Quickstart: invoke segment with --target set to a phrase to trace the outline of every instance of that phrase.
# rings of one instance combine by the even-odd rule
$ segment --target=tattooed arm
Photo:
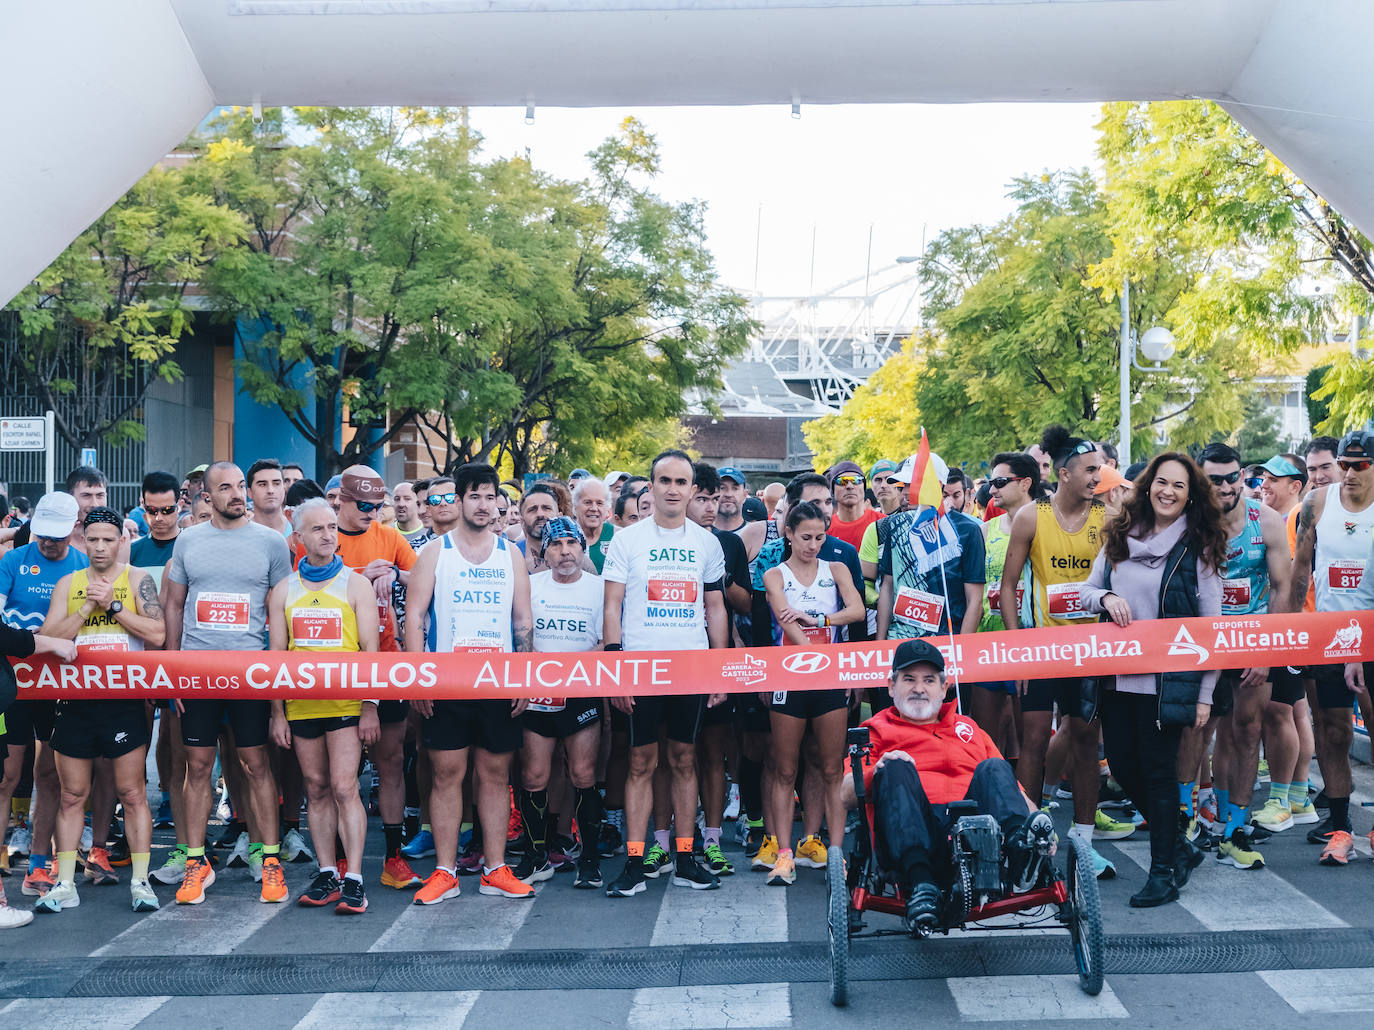
[[[145,644],[153,648],[160,648],[165,641],[166,633],[162,609],[155,584],[147,573],[137,568],[129,568],[129,578],[133,596],[133,604],[124,606],[113,618],[124,629],[143,640]]]

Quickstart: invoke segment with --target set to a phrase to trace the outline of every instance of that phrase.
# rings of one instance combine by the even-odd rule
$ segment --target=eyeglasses
[[[1257,489],[1261,487],[1264,481],[1262,477],[1251,477],[1244,480],[1245,486],[1250,489]]]
[[[387,502],[374,502],[354,501],[360,512],[365,513],[371,513],[382,507]]]
[[[988,482],[990,486],[996,489],[1002,489],[1011,483],[1030,478],[1030,477],[1007,476],[1009,477],[999,477],[991,478]]]
[[[1370,459],[1352,460],[1340,459],[1339,464],[1344,471],[1349,471],[1362,472],[1367,470],[1374,464],[1374,460]]]
[[[865,481],[861,475],[846,473],[836,477],[834,481],[834,485],[863,485]]]
[[[1241,477],[1241,470],[1236,470],[1227,474],[1208,474],[1208,478],[1214,485],[1233,484],[1239,481]],[[1249,479],[1246,484],[1249,485]]]
[[[150,506],[145,508],[145,513],[150,516],[162,515],[163,516],[168,516],[176,514],[179,510],[178,505],[169,505],[167,506]]]
[[[455,491],[443,494],[429,494],[426,499],[426,505],[433,507],[443,504],[454,504],[458,496]]]

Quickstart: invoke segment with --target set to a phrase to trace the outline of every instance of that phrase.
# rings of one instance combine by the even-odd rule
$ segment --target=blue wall
[[[246,469],[254,460],[265,457],[275,457],[284,464],[297,463],[305,469],[308,478],[315,478],[315,451],[313,445],[302,436],[277,407],[260,405],[242,388],[243,384],[236,363],[234,379],[234,459]],[[245,340],[250,346],[264,335],[262,322],[239,319],[235,326],[235,362],[245,359]],[[293,384],[313,397],[305,371],[299,370],[293,378]],[[339,442],[339,427],[335,427],[336,446]],[[308,413],[312,421],[314,413],[311,409]]]

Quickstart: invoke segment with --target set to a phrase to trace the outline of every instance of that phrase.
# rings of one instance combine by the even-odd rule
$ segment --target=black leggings
[[[1158,726],[1158,701],[1157,696],[1102,690],[1100,712],[1105,752],[1112,774],[1149,820],[1152,863],[1174,864],[1178,833],[1178,811],[1177,758],[1181,734],[1181,726]]]

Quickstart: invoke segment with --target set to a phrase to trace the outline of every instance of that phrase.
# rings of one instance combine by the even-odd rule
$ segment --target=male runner
[[[861,467],[852,461],[841,461],[827,470],[826,477],[834,494],[835,510],[828,531],[828,535],[848,543],[857,550],[861,544],[866,528],[878,520],[880,515],[868,507],[865,496],[867,483]]]
[[[522,789],[518,793],[527,847],[515,874],[527,883],[550,879],[554,871],[548,857],[549,811],[548,789],[556,743],[563,742],[569,776],[574,792],[574,813],[582,845],[573,886],[589,890],[603,886],[597,849],[603,815],[601,795],[596,788],[596,767],[600,737],[598,697],[547,697],[531,699],[524,716],[524,740],[521,756]],[[530,578],[535,651],[578,652],[598,650],[603,623],[604,585],[600,577],[582,570],[580,561],[587,545],[579,523],[561,515],[545,524],[542,536],[543,557],[550,567]],[[587,478],[580,485],[593,484],[605,490],[599,480]]]
[[[396,512],[396,527],[417,552],[416,539],[426,537],[427,529],[421,517],[420,505],[412,482],[402,481],[393,488],[392,494],[393,502]]]
[[[17,545],[0,558],[0,605],[5,623],[15,629],[38,632],[46,618],[55,586],[66,575],[90,566],[86,555],[70,544],[79,513],[77,499],[65,492],[52,492],[41,497],[26,528],[31,531],[32,541]],[[48,868],[61,791],[50,742],[56,711],[55,701],[14,701],[5,712],[7,756],[5,781],[10,795],[0,798],[6,814],[30,742],[34,742],[34,802],[29,815],[30,831],[28,871],[21,886],[23,895],[40,896],[56,883]],[[12,839],[11,846],[23,843]]]
[[[1001,582],[1018,583],[1029,561],[1031,612],[1036,627],[1082,624],[1093,619],[1079,604],[1079,589],[1100,549],[1106,507],[1094,497],[1103,458],[1093,442],[1070,436],[1062,426],[1050,426],[1045,431],[1038,449],[1049,457],[1059,482],[1055,493],[1023,508],[1013,522]],[[1074,823],[1070,833],[1082,848],[1090,849],[1098,878],[1114,877],[1116,867],[1090,847],[1094,834],[1117,840],[1135,831],[1132,824],[1112,822],[1097,809],[1099,787],[1098,728],[1080,718],[1080,680],[1076,677],[1029,680],[1023,685],[1021,750],[1017,765],[1018,778],[1029,797],[1045,800],[1044,768],[1055,710],[1058,706],[1060,732],[1068,732],[1069,772],[1073,793]],[[1000,606],[1007,630],[1020,629],[1022,622],[1014,591],[1001,591]]]
[[[606,485],[593,477],[584,477],[577,482],[572,494],[572,504],[580,530],[588,543],[587,554],[593,564],[598,575],[604,565],[605,552],[616,529],[608,520],[610,500]]]
[[[288,463],[281,466],[284,488],[288,489],[295,483],[305,478],[304,470],[300,465],[293,463]]]
[[[65,700],[59,703],[51,743],[62,788],[57,824],[57,883],[36,902],[35,911],[54,913],[80,905],[74,877],[86,803],[91,791],[94,759],[102,756],[112,762],[114,784],[124,808],[125,831],[132,860],[131,897],[134,912],[156,911],[160,904],[148,881],[152,826],[147,803],[145,773],[148,730],[145,703],[141,697],[112,700]],[[108,507],[94,507],[82,520],[90,566],[64,576],[54,588],[42,634],[76,641],[78,654],[111,651],[125,652],[160,646],[166,635],[156,589],[149,575],[117,560],[124,538],[122,516]],[[113,881],[109,867],[93,867],[88,860],[85,877],[98,885]]]
[[[318,907],[334,903],[339,914],[361,914],[368,908],[362,874],[367,815],[359,795],[357,777],[363,746],[376,744],[380,730],[376,701],[339,698],[272,700],[271,734],[278,747],[294,750],[304,778],[310,813],[310,835],[319,864],[318,874],[297,902],[303,906]],[[297,570],[276,585],[268,596],[270,650],[341,652],[377,651],[379,636],[376,595],[365,577],[348,568],[338,553],[337,517],[326,500],[310,499],[296,509],[293,518],[294,533],[305,552]],[[336,833],[344,846],[347,871],[341,879],[336,859]]]
[[[247,475],[250,498],[253,504],[253,522],[275,530],[285,537],[289,537],[292,530],[290,521],[283,512],[287,486],[277,459],[266,458],[257,460],[249,469]]]
[[[602,576],[605,580],[604,650],[690,650],[728,646],[724,552],[714,536],[686,518],[687,506],[695,491],[693,462],[683,451],[667,450],[655,458],[650,471],[654,514],[617,534],[611,542]],[[705,706],[723,701],[723,695],[613,697],[612,703],[629,717],[630,758],[626,787],[627,862],[622,873],[606,890],[609,897],[631,897],[646,890],[645,878],[658,876],[661,866],[648,869],[644,847],[646,830],[652,811],[654,773],[659,762],[659,740],[666,736],[673,805],[676,859],[672,884],[697,889],[717,889],[720,880],[694,861],[693,834],[698,795],[695,752]]]
[[[880,459],[870,468],[868,478],[883,515],[889,514],[903,506],[904,500],[900,486],[893,478],[899,467],[897,463],[887,459]],[[868,536],[869,531],[865,530],[864,539]]]
[[[1222,615],[1278,614],[1286,610],[1290,561],[1283,520],[1261,502],[1242,497],[1240,455],[1224,442],[1207,446],[1198,457],[1221,508],[1227,539],[1227,566],[1223,582]],[[1258,766],[1263,716],[1271,695],[1269,668],[1222,671],[1213,699],[1212,716],[1217,736],[1211,769],[1221,816],[1225,820],[1217,850],[1217,861],[1241,869],[1262,868],[1264,860],[1252,844],[1247,826],[1251,796]],[[1192,823],[1194,782],[1207,745],[1207,728],[1185,727],[1177,759],[1181,807],[1189,815],[1189,839],[1196,837]],[[1292,823],[1287,810],[1266,829],[1284,830]]]
[[[1340,483],[1311,491],[1304,500],[1298,522],[1297,543],[1293,564],[1291,610],[1300,610],[1315,568],[1315,600],[1317,612],[1342,612],[1370,608],[1370,586],[1364,585],[1364,573],[1374,537],[1374,433],[1356,429],[1341,439],[1336,457],[1343,476]],[[1322,865],[1344,866],[1356,852],[1349,813],[1352,778],[1349,749],[1353,736],[1353,715],[1356,693],[1365,691],[1370,670],[1358,662],[1347,665],[1316,666],[1308,670],[1315,682],[1315,729],[1317,758],[1330,808],[1328,819],[1308,832],[1308,841],[1325,845],[1319,860]]]
[[[292,571],[286,542],[279,532],[255,524],[246,517],[246,484],[242,471],[231,462],[216,462],[205,472],[204,487],[213,511],[209,521],[187,529],[178,537],[163,580],[167,650],[261,650],[267,645],[267,594]],[[200,904],[216,875],[204,855],[206,824],[215,801],[211,777],[221,724],[227,717],[248,791],[240,801],[250,829],[250,872],[261,877],[261,901],[272,903],[286,900],[287,889],[279,858],[277,787],[267,754],[270,702],[254,699],[177,698],[188,765],[183,800],[186,816],[187,861],[184,878],[176,895],[178,904]]]
[[[460,515],[458,527],[424,549],[411,573],[408,596],[412,617],[406,621],[405,644],[407,652],[504,652],[533,650],[533,634],[528,575],[509,542],[488,530],[495,513],[499,476],[490,465],[472,463],[461,466],[454,477]],[[460,895],[456,866],[462,810],[462,785],[473,750],[475,807],[481,825],[484,862],[479,888],[480,894],[513,898],[533,898],[533,888],[517,879],[505,860],[509,810],[509,776],[512,755],[520,748],[523,735],[519,717],[528,705],[526,698],[475,700],[418,700],[412,705],[423,718],[422,739],[431,759],[432,777],[429,806],[437,868],[415,895],[415,904],[432,905]],[[428,627],[421,613],[429,612]]]
[[[522,534],[516,545],[525,558],[527,572],[531,575],[547,567],[541,557],[541,538],[544,525],[551,519],[560,515],[557,495],[552,485],[541,481],[533,484],[522,496],[519,505]]]

